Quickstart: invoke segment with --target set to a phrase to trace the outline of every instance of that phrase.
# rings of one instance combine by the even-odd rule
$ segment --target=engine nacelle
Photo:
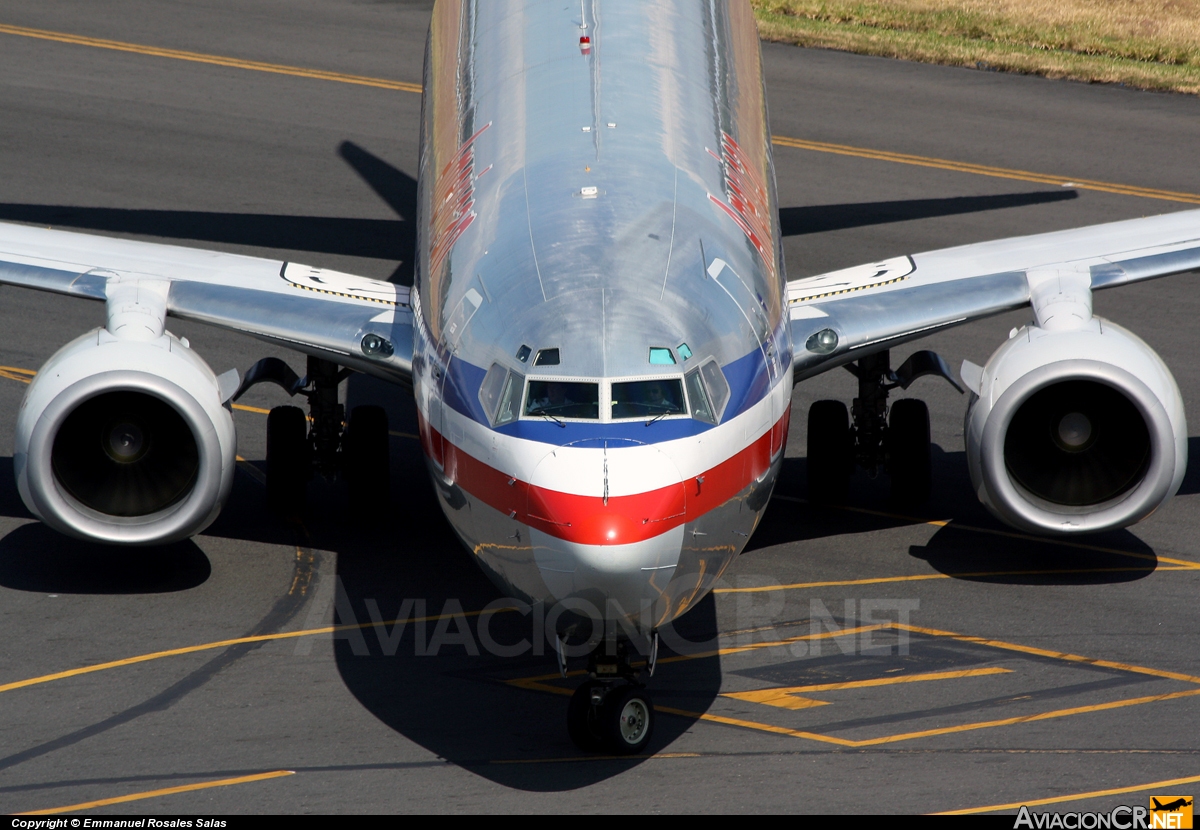
[[[62,347],[36,374],[17,417],[14,464],[19,492],[26,506],[49,526],[68,535],[98,542],[147,545],[173,542],[199,533],[216,518],[231,488],[236,461],[236,437],[231,413],[222,403],[218,380],[208,365],[176,337],[166,332],[152,341],[118,338],[99,328]]]
[[[1174,379],[1160,357],[1138,337],[1105,319],[1093,318],[1075,328],[1050,331],[1032,324],[1019,330],[989,358],[967,411],[964,433],[970,476],[979,498],[997,517],[1015,527],[1042,533],[1081,533],[1124,527],[1145,518],[1177,492],[1185,473],[1187,462],[1187,430],[1182,399]]]

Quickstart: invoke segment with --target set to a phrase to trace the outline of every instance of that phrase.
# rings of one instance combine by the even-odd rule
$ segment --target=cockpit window
[[[712,411],[715,422],[720,420],[730,396],[730,387],[719,364],[713,358],[699,368],[706,385],[712,405]]]
[[[525,416],[543,416],[552,418],[599,419],[599,384],[583,382],[546,380],[530,380],[524,412]]]
[[[612,418],[651,418],[664,415],[684,414],[682,383],[677,378],[612,383]]]
[[[491,419],[495,412],[504,384],[508,371],[498,363],[493,363],[486,374],[479,391],[478,397],[486,415]]]
[[[687,374],[685,378],[690,408],[691,417],[710,423],[715,424],[716,420],[713,414],[713,409],[703,382],[700,376],[700,369],[695,369]]]
[[[509,423],[517,419],[520,408],[521,395],[524,387],[524,376],[515,372],[508,372],[504,387],[500,397],[500,404],[495,416],[494,424],[498,426]]]

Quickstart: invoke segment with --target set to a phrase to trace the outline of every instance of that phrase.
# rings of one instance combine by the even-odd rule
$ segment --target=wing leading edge
[[[901,257],[788,282],[788,302],[791,330],[796,353],[795,376],[797,381],[880,350],[890,348],[938,330],[1018,308],[1031,303],[1031,286],[1049,272],[1078,274],[1087,277],[1093,290],[1200,269],[1200,209],[1035,235],[991,241]]]
[[[0,222],[0,283],[103,301],[108,299],[110,286],[138,279],[168,280],[166,302],[168,315],[238,332],[405,384],[411,380],[412,315],[408,288],[381,281],[284,262],[155,243],[118,239]],[[361,344],[369,334],[384,338],[392,345],[391,354],[368,355]]]

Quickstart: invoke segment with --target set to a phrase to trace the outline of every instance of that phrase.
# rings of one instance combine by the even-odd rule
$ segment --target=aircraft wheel
[[[888,465],[891,478],[891,493],[893,501],[906,505],[920,505],[927,501],[931,493],[932,482],[930,429],[928,409],[924,402],[916,399],[901,399],[893,404],[890,412],[888,438]]]
[[[808,416],[807,455],[807,476],[809,500],[820,502],[837,502],[845,500],[848,494],[850,476],[854,467],[853,439],[850,429],[847,408],[841,401],[823,400],[814,403],[810,408]]]
[[[378,406],[359,406],[353,408],[343,441],[343,461],[352,509],[369,516],[377,516],[387,509],[390,489],[389,456],[390,451],[387,414],[383,408]]]
[[[616,688],[609,692],[604,701],[600,715],[602,727],[605,731],[606,745],[610,752],[623,755],[640,753],[647,745],[652,735],[654,722],[654,706],[648,694],[639,687],[629,685]]]
[[[592,704],[592,691],[597,684],[592,681],[587,681],[578,687],[572,696],[568,708],[568,733],[573,743],[581,750],[587,752],[596,752],[603,748],[604,742],[600,729],[600,708]]]
[[[266,484],[268,507],[275,513],[286,516],[297,516],[303,511],[306,485],[311,473],[311,449],[307,437],[308,423],[303,411],[297,407],[281,406],[272,409],[268,415],[266,459],[267,463]]]

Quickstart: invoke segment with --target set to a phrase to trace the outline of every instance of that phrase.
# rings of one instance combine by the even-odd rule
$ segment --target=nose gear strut
[[[651,738],[654,722],[654,705],[641,680],[642,671],[633,667],[630,658],[631,644],[628,640],[609,639],[598,644],[588,656],[588,679],[575,690],[568,707],[568,731],[574,743],[582,750],[590,752],[603,751],[615,754],[634,754],[643,750]],[[649,654],[644,670],[647,677],[653,674],[658,652],[658,635],[656,631],[650,637]]]

